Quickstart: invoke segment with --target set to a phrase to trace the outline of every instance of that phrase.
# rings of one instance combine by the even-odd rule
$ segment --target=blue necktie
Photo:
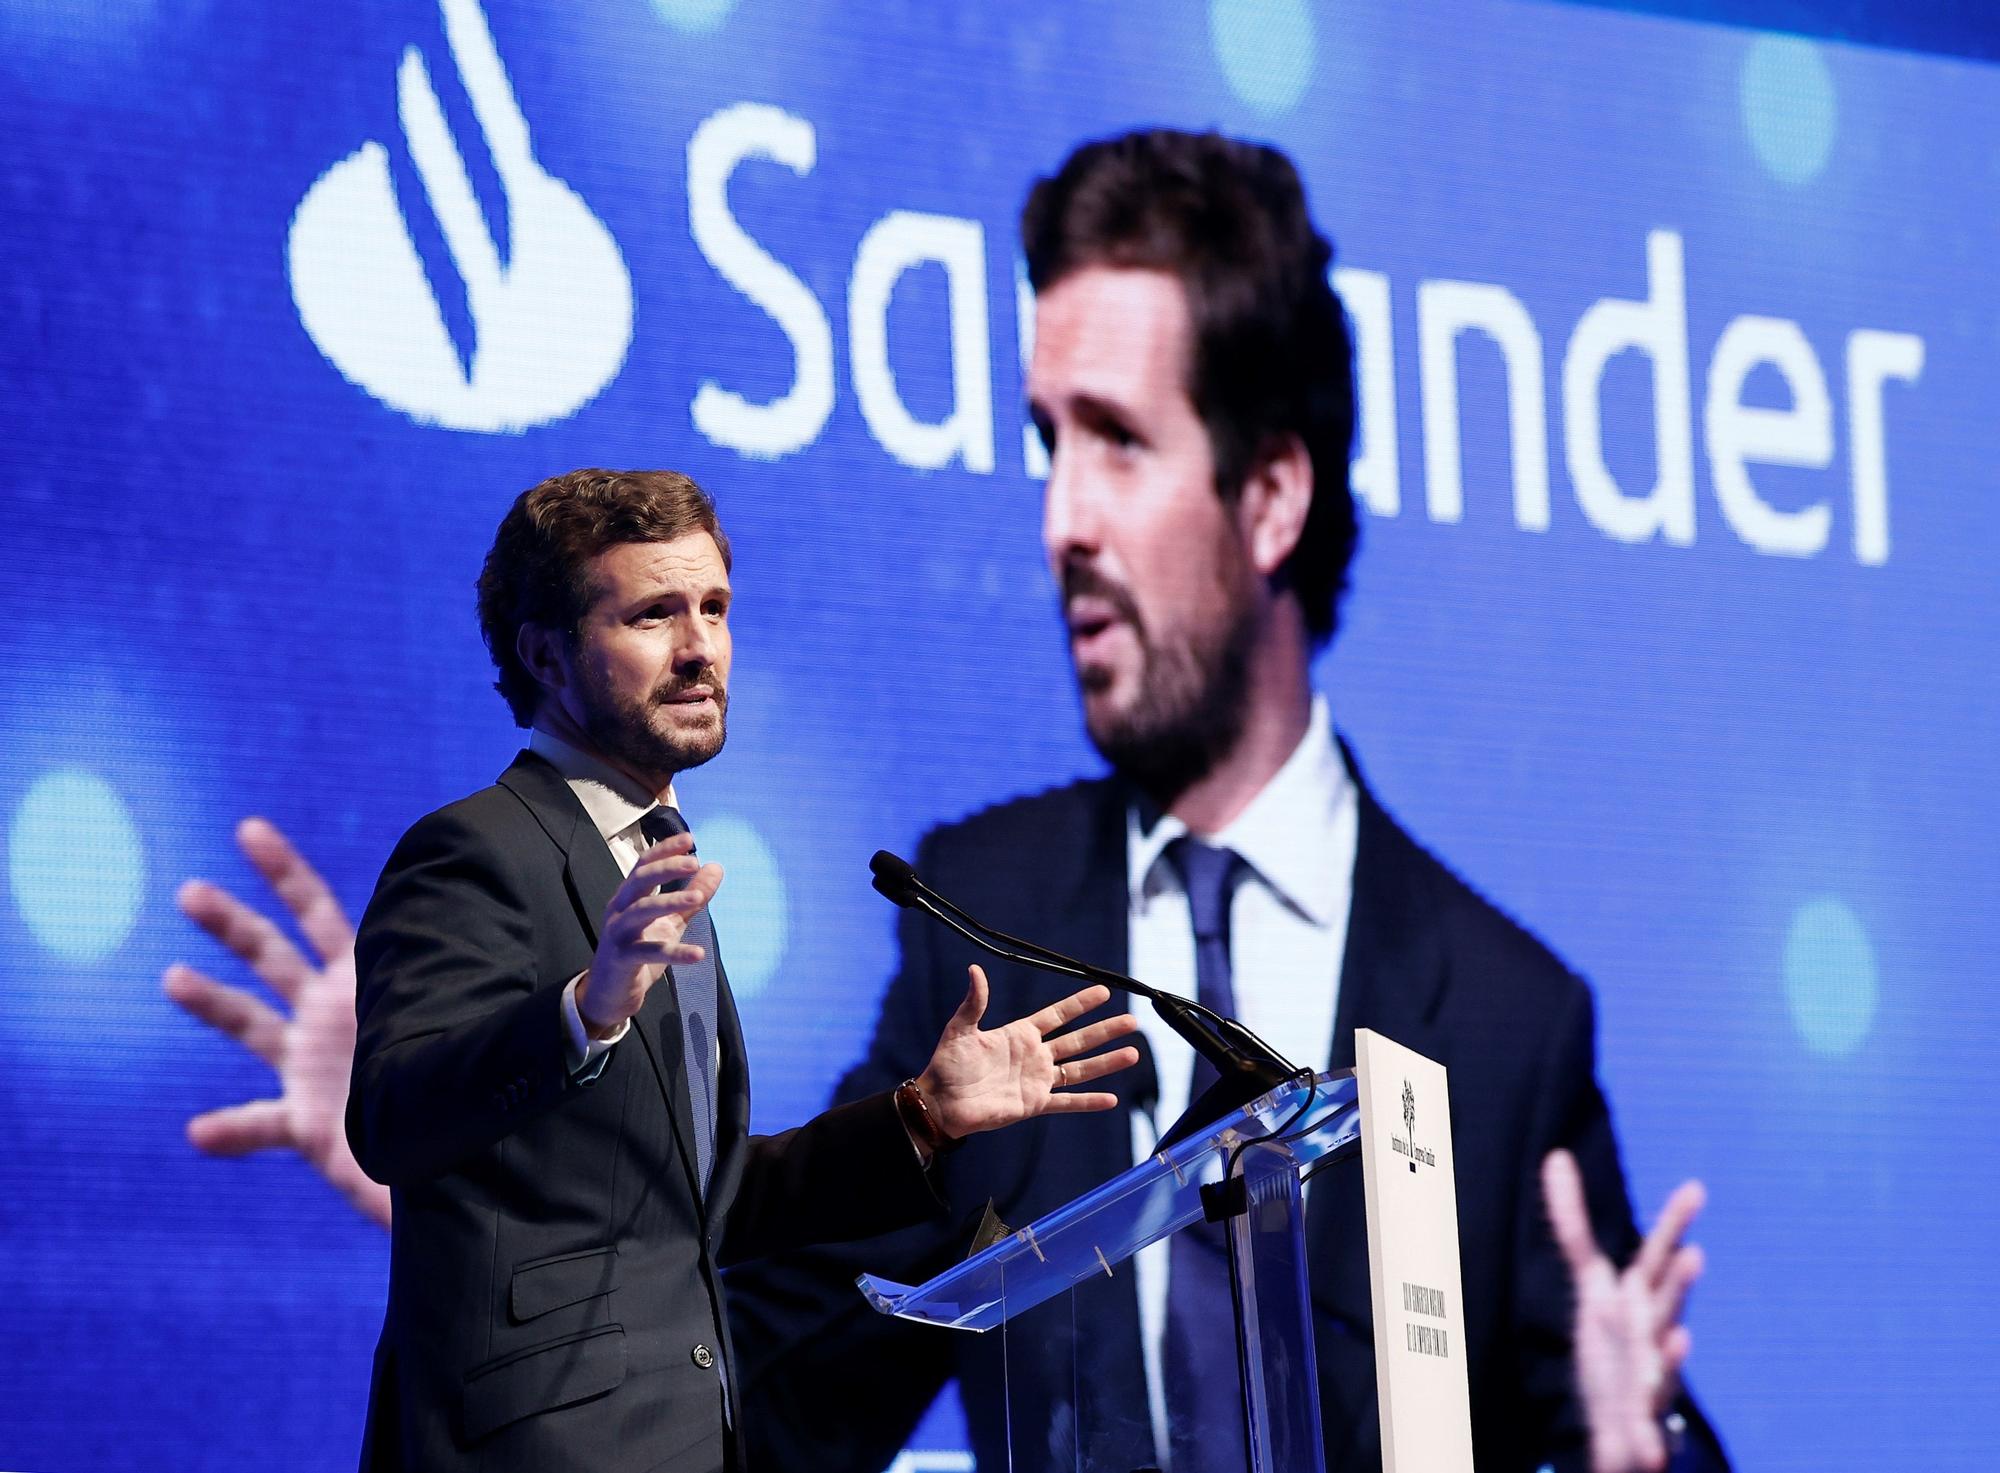
[[[690,917],[682,940],[704,949],[702,961],[672,967],[672,980],[680,1015],[686,1077],[692,1111],[699,1187],[705,1198],[712,1166],[716,1111],[714,1070],[717,1006],[717,981],[713,927],[705,906]],[[649,846],[690,830],[678,810],[662,803],[642,817],[640,830]],[[661,887],[667,891],[682,888],[688,882],[680,879]]]
[[[1167,1319],[1162,1370],[1173,1473],[1240,1473],[1247,1465],[1227,1242],[1221,1226],[1198,1222],[1170,1239]],[[1246,870],[1238,855],[1187,836],[1175,840],[1165,851],[1184,881],[1194,934],[1198,1001],[1219,1013],[1235,1017],[1230,950],[1229,914],[1234,887]],[[1190,1085],[1189,1104],[1220,1077],[1212,1064],[1197,1056]]]

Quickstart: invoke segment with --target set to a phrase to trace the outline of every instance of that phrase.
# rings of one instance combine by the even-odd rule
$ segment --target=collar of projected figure
[[[1237,818],[1216,834],[1201,836],[1208,844],[1233,850],[1262,884],[1286,906],[1316,926],[1331,926],[1339,912],[1349,876],[1342,871],[1340,856],[1352,847],[1327,843],[1328,831],[1353,822],[1357,790],[1333,735],[1328,705],[1324,696],[1314,696],[1307,731],[1286,762]],[[1143,906],[1159,895],[1180,892],[1181,880],[1165,853],[1175,839],[1190,832],[1183,821],[1141,800],[1127,808],[1128,891],[1135,906]]]

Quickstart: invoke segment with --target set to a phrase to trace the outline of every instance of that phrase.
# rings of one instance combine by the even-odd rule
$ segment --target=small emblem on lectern
[[[1406,1078],[1403,1083],[1402,1098],[1402,1111],[1407,1135],[1414,1146],[1415,1097],[1411,1082]],[[1416,1162],[1413,1155],[1408,1167],[1413,1174],[1416,1170]]]
[[[1414,1123],[1416,1111],[1415,1093],[1407,1077],[1403,1083],[1401,1097],[1402,1117],[1406,1133],[1401,1137],[1391,1137],[1394,1153],[1407,1157],[1411,1173],[1416,1172],[1419,1162],[1428,1165],[1436,1165],[1433,1151],[1417,1147],[1414,1142]]]

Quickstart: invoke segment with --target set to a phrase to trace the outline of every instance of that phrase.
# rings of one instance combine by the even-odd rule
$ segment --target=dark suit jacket
[[[1606,1104],[1595,1079],[1592,996],[1550,952],[1417,846],[1362,785],[1351,913],[1333,1039],[1273,1041],[1299,1063],[1351,1067],[1356,1027],[1369,1026],[1449,1067],[1475,1452],[1482,1471],[1582,1464],[1587,1452],[1570,1384],[1569,1280],[1541,1208],[1539,1162],[1556,1145],[1576,1153],[1599,1241],[1622,1263],[1638,1243]],[[980,1337],[876,1316],[849,1287],[858,1268],[916,1282],[963,1256],[970,1232],[942,1224],[852,1248],[798,1254],[730,1275],[754,1458],[761,1473],[884,1467],[945,1381],[955,1373],[981,1469],[1004,1470],[1010,1418],[1015,1468],[1127,1473],[1154,1462],[1133,1276],[1115,1275]],[[929,835],[917,865],[930,884],[990,924],[1122,972],[1128,955],[1125,789],[1099,780],[1015,801]],[[1307,1225],[1328,1469],[1376,1468],[1380,1452],[1364,1210],[1358,1161],[1328,1169],[1314,1182]],[[1130,1117],[1124,1112],[1050,1118],[972,1141],[942,1164],[951,1199],[973,1207],[992,1198],[1006,1223],[1022,1225],[1131,1165]],[[836,1090],[847,1100],[901,1077],[962,996],[967,962],[989,968],[994,1016],[1015,1017],[1063,992],[1063,981],[987,959],[915,912],[902,913],[902,966],[887,995],[868,1054]],[[1692,1467],[1727,1466],[1690,1402]],[[1115,1083],[1125,1098],[1146,1087],[1137,1068]]]
[[[559,994],[592,957],[598,920],[623,877],[611,852],[559,773],[524,752],[494,786],[419,820],[393,852],[363,919],[357,943],[359,1027],[347,1126],[356,1159],[394,1194],[389,1305],[373,1373],[363,1467],[378,1470],[721,1470],[727,1441],[723,1376],[730,1352],[717,1265],[813,1241],[882,1232],[939,1210],[889,1096],[867,1092],[799,1129],[770,1138],[748,1136],[749,1082],[739,1022],[718,964],[720,1066],[715,1161],[705,1204],[696,1189],[690,1107],[671,975],[658,984],[593,1083],[575,1082],[567,1067]]]

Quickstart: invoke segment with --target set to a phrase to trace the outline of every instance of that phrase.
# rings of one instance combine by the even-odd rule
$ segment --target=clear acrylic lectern
[[[883,1313],[954,1329],[982,1332],[1094,1278],[1104,1278],[1141,1249],[1203,1221],[1208,1213],[1226,1213],[1249,1468],[1255,1473],[1322,1473],[1324,1463],[1305,1249],[1303,1176],[1314,1163],[1359,1149],[1360,1115],[1352,1072],[1342,1071],[1287,1083],[919,1286],[909,1287],[864,1274],[857,1282],[870,1302]]]

